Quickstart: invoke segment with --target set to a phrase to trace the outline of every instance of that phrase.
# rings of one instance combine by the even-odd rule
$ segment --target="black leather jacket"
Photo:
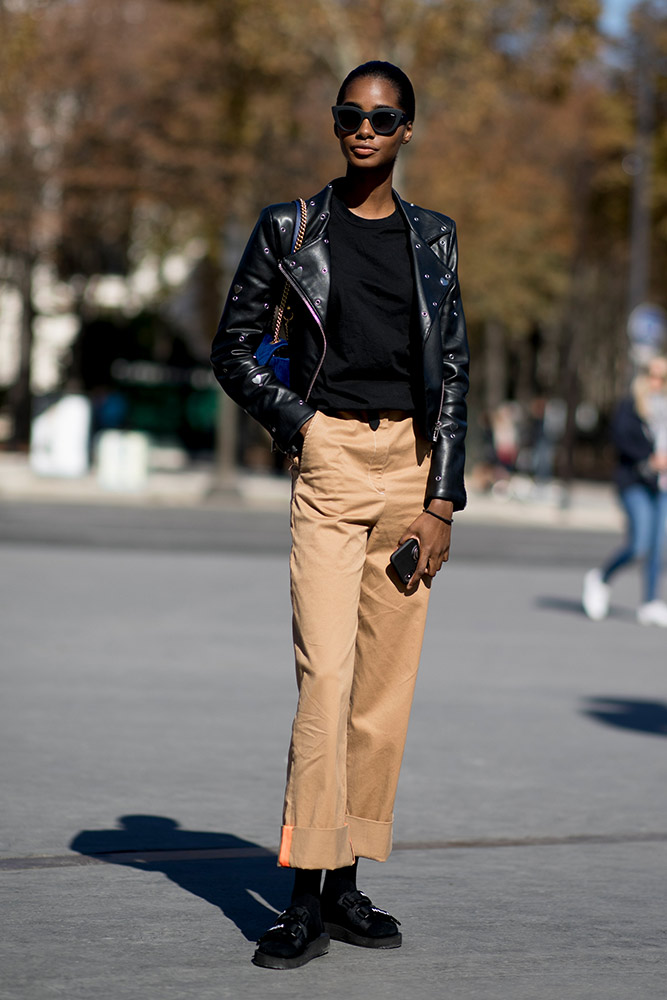
[[[332,191],[331,183],[307,202],[309,216],[302,248],[293,254],[291,250],[296,214],[295,203],[277,204],[264,209],[247,245],[231,287],[212,347],[211,361],[218,381],[226,392],[269,431],[279,448],[290,455],[298,453],[300,444],[299,428],[316,412],[308,401],[327,349],[326,315],[330,284],[330,256],[327,237]],[[457,273],[457,248],[455,223],[448,217],[396,198],[407,223],[421,337],[422,392],[418,394],[416,416],[423,434],[434,443],[425,501],[440,498],[453,501],[455,511],[464,508],[466,499],[463,477],[469,354]],[[253,355],[264,335],[272,330],[274,304],[279,303],[286,278],[294,290],[290,297],[294,312],[290,337],[290,389],[278,380],[270,368],[259,365]]]

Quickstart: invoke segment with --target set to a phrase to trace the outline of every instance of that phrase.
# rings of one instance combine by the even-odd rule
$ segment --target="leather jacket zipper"
[[[292,280],[288,271],[284,269],[282,263],[278,267],[291,286],[300,297],[315,320],[320,330],[323,342],[323,352],[304,398],[304,401],[307,402],[311,393],[324,361],[327,348],[327,341],[323,325],[319,316],[307,298],[302,292],[298,285]],[[443,385],[443,396],[444,394],[444,383]]]
[[[436,442],[438,437],[439,432],[442,425],[441,419],[444,402],[445,387],[445,383],[443,378],[441,392],[441,397],[437,420],[435,424],[432,438],[433,442]]]

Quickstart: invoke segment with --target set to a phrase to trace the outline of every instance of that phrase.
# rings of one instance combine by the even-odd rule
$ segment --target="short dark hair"
[[[410,121],[414,120],[415,112],[415,96],[412,84],[407,75],[398,67],[386,61],[375,60],[361,64],[350,72],[346,77],[339,90],[336,103],[339,105],[344,103],[345,94],[348,87],[355,80],[368,77],[384,79],[394,86],[398,94],[400,110],[404,111]]]

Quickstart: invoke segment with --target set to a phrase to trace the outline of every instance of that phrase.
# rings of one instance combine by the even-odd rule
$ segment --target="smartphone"
[[[420,551],[419,541],[414,538],[410,538],[397,548],[390,556],[390,561],[401,581],[405,584],[408,584],[414,573],[419,561]]]

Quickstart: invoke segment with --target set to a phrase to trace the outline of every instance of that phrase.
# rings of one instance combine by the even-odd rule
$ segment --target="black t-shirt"
[[[333,194],[328,232],[331,256],[331,286],[326,325],[327,348],[325,358],[309,401],[319,409],[397,409],[414,411],[412,329],[414,286],[406,225],[397,208],[390,217],[375,220],[363,219],[350,212],[342,201]]]

